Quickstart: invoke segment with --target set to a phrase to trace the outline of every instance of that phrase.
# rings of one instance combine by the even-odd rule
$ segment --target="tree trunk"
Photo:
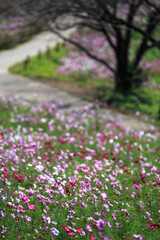
[[[122,41],[120,41],[118,46],[116,50],[117,66],[116,65],[115,82],[115,92],[125,92],[130,90],[131,88],[131,80],[129,75],[130,75],[129,65],[128,56],[128,45],[127,47],[124,40],[123,44],[122,45]]]
[[[117,70],[115,76],[115,92],[126,92],[130,90],[132,86],[131,81],[131,77],[128,70],[128,66],[125,63],[121,62],[123,63],[118,63]]]
[[[130,92],[134,87],[140,87],[142,83],[146,78],[145,74],[142,69],[137,67],[133,64],[132,65],[128,62],[122,61],[121,62],[119,58],[117,65],[117,68],[115,76],[115,92],[120,92],[125,94]]]

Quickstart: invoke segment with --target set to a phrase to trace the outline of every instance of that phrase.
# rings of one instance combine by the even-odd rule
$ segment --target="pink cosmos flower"
[[[70,227],[68,226],[62,225],[63,228],[67,231],[71,230],[70,229]]]
[[[0,214],[3,218],[4,217],[4,213],[1,209]]]
[[[4,177],[8,179],[10,176],[6,174],[3,174]]]
[[[90,239],[93,240],[97,240],[95,239],[97,238],[92,235],[90,235]]]
[[[21,212],[25,212],[27,211],[23,208],[20,208],[19,211]]]
[[[20,180],[21,181],[25,181],[25,180],[22,176],[18,174],[14,174],[15,178]]]
[[[37,199],[40,200],[41,200],[41,194],[37,194]]]
[[[30,217],[26,215],[25,214],[25,219],[28,221],[26,222],[30,222],[31,221],[31,217]]]
[[[82,233],[82,229],[75,227],[76,230],[79,234]]]
[[[16,217],[15,214],[13,214],[11,213],[12,218],[15,218]]]
[[[110,237],[104,236],[103,239],[106,240],[113,240],[109,238]]]
[[[149,224],[148,227],[152,229],[159,229],[160,231],[160,225],[156,224]],[[140,240],[141,240],[141,239],[140,238]]]
[[[3,169],[4,167],[4,171],[8,172],[10,170],[8,168],[4,166]]]
[[[100,231],[101,230],[102,231],[104,229],[105,225],[105,223],[103,219],[99,219],[98,221],[97,219],[97,224],[96,224]]]
[[[111,223],[108,221],[105,223],[110,227],[111,227]]]
[[[28,199],[25,194],[19,194],[19,197],[26,202],[28,202]]]
[[[31,190],[29,190],[28,193],[29,196],[33,196],[34,194],[35,193]]]
[[[76,233],[72,232],[70,227],[68,226],[62,225],[62,226],[66,231],[66,233],[70,236],[74,236],[75,234]]]
[[[87,231],[92,232],[92,227],[91,229],[90,225],[86,225],[86,229]]]
[[[29,205],[29,203],[26,203],[27,207],[31,210],[35,210],[36,209],[35,205]]]
[[[58,229],[57,229],[54,227],[51,228],[51,233],[54,235],[59,235],[59,233]]]
[[[76,234],[71,231],[67,231],[67,234],[70,236],[74,236]]]
[[[126,172],[128,174],[132,174],[129,172],[128,171],[125,167],[125,169],[123,169],[125,173]]]
[[[118,228],[119,226],[119,225],[116,221],[115,223],[115,227]]]
[[[103,206],[105,211],[108,211],[109,209],[109,208],[108,204],[104,204]]]
[[[105,193],[101,193],[101,197],[103,201],[104,200],[107,198],[107,194]]]
[[[137,240],[142,240],[144,238],[140,235],[133,234],[134,237],[137,238],[139,239]]]
[[[23,238],[18,234],[20,233],[16,234],[16,237],[19,239]]]

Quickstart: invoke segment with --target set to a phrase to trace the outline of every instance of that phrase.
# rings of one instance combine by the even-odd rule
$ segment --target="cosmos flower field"
[[[58,69],[59,72],[68,75],[74,72],[77,73],[75,72],[87,73],[92,72],[97,76],[101,78],[105,78],[105,79],[110,77],[113,75],[111,71],[107,69],[106,68],[105,66],[101,64],[87,56],[84,52],[81,52],[77,49],[71,44],[68,43],[67,46],[69,50],[69,51],[68,55],[61,58],[62,63]],[[106,41],[104,36],[99,34],[98,36],[95,32],[94,32],[86,30],[82,31],[76,30],[71,35],[72,40],[82,44],[86,49],[90,49],[93,55],[97,56],[101,59],[105,60],[107,59],[110,63],[111,61],[111,66],[114,67],[115,59],[114,53],[113,52]]]
[[[0,19],[0,33],[1,31],[0,40],[0,50],[2,50],[12,48],[16,46],[16,45],[27,41],[33,37],[31,36],[33,36],[40,31],[37,27],[37,29],[33,26],[29,25],[29,19],[28,17],[22,18],[24,17],[20,17],[16,16],[18,17],[9,17],[6,19]],[[34,19],[36,18],[36,12],[33,12],[31,18]]]
[[[54,103],[45,103],[33,106],[30,108],[16,100],[2,98],[0,102],[0,239],[12,240],[17,239],[29,240],[36,239],[60,239],[92,239],[117,240],[121,239],[156,240],[160,239],[160,171],[159,167],[160,151],[160,145],[156,132],[144,133],[143,131],[135,132],[123,129],[120,124],[111,120],[106,122],[104,116],[99,113],[97,108],[84,107],[84,109],[66,113]]]

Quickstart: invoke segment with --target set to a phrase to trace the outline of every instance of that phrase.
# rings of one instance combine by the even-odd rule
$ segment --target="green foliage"
[[[20,30],[20,31],[15,34],[11,34],[11,33],[9,34],[3,33],[1,37],[0,38],[0,50],[9,49],[14,47],[29,40],[36,34],[40,31],[40,29],[32,27],[25,27]]]

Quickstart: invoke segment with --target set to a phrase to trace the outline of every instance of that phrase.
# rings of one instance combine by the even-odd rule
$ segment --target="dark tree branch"
[[[104,35],[106,38],[106,39],[113,50],[115,50],[116,47],[112,40],[112,39],[109,33],[109,30],[106,30],[105,25],[104,27],[105,23],[103,21],[101,24],[101,31]]]
[[[79,48],[81,50],[85,52],[88,56],[97,61],[108,68],[112,73],[115,73],[115,70],[111,67],[107,61],[97,57],[97,56],[93,54],[87,49],[77,42],[74,41],[70,39],[63,36],[60,32],[55,30],[52,26],[52,24],[50,24],[50,27],[51,31],[61,38],[63,40],[70,43],[75,46]]]
[[[138,65],[144,54],[148,49],[148,45],[147,44],[150,37],[154,31],[157,25],[157,20],[156,22],[157,14],[153,13],[152,14],[149,19],[148,23],[146,27],[145,35],[143,37],[140,45],[136,54],[136,56],[134,64],[136,66]]]

